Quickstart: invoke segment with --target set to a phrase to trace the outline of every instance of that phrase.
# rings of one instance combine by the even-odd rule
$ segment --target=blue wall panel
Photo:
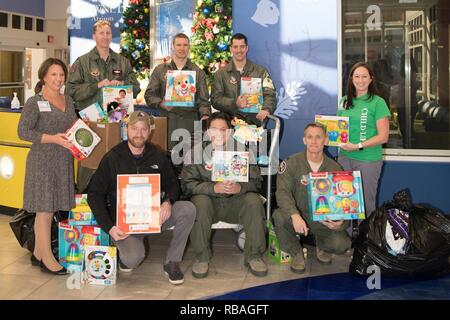
[[[18,0],[14,1],[8,0],[0,0],[0,10],[3,11],[15,12],[16,13],[41,17],[45,17],[45,0]]]
[[[412,199],[414,203],[420,203],[429,204],[441,210],[446,214],[450,214],[450,163],[411,162],[385,161],[379,187],[378,200],[379,205],[388,200],[391,200],[393,195],[398,191],[405,188],[409,188],[411,193]]]

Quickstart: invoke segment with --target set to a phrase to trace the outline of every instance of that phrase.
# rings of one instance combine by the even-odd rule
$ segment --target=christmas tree
[[[202,68],[206,73],[210,82],[212,81],[213,75],[219,68],[226,66],[230,58],[229,46],[229,42],[231,38],[232,26],[232,0],[198,0],[196,4],[195,13],[193,19],[191,42],[191,49],[190,58]]]
[[[141,80],[148,78],[150,70],[149,30],[149,0],[130,0],[128,6],[123,15],[121,29],[121,44],[120,53],[130,61],[138,79]]]

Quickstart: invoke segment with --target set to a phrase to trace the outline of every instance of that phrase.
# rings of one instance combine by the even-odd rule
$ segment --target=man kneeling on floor
[[[160,223],[163,231],[175,226],[163,268],[171,284],[180,284],[184,283],[184,276],[179,265],[182,259],[187,240],[195,219],[195,206],[189,201],[177,201],[180,195],[180,189],[177,178],[167,157],[152,144],[147,142],[154,121],[146,112],[136,111],[130,115],[127,127],[128,141],[123,141],[106,153],[101,162],[89,185],[88,192],[88,202],[98,223],[102,229],[110,235],[119,251],[119,269],[124,272],[128,272],[137,267],[145,258],[144,240],[147,235],[128,235],[116,226],[117,174],[160,174],[161,184],[161,195],[165,195],[161,200]]]
[[[234,182],[230,181],[218,182],[212,182],[212,173],[211,150],[227,150],[226,146],[231,134],[231,126],[230,119],[225,113],[216,112],[208,120],[208,135],[211,140],[203,144],[199,151],[194,147],[193,152],[187,154],[181,176],[183,193],[190,198],[197,211],[196,219],[190,237],[191,243],[196,259],[194,263],[192,273],[195,278],[205,278],[208,274],[211,255],[210,241],[212,224],[219,221],[242,224],[246,235],[244,250],[244,263],[249,266],[251,273],[257,276],[265,276],[267,272],[267,266],[261,258],[266,246],[264,209],[262,201],[258,193],[262,180],[258,166],[249,164],[249,182]],[[194,163],[195,158],[202,159],[199,164]],[[194,152],[198,152],[200,157],[195,157]]]
[[[307,190],[308,176],[310,172],[318,172],[341,171],[342,169],[339,164],[325,155],[323,151],[326,140],[325,128],[318,124],[312,123],[305,126],[303,141],[307,150],[293,155],[281,163],[277,178],[276,200],[279,208],[273,213],[274,229],[279,241],[281,249],[292,256],[291,270],[296,273],[303,273],[305,269],[305,263],[301,245],[296,235],[298,234],[308,236],[309,227],[315,236],[316,250],[316,257],[320,263],[329,264],[332,260],[331,254],[343,254],[351,247],[351,241],[346,231],[350,221],[324,221],[314,222],[310,219]]]

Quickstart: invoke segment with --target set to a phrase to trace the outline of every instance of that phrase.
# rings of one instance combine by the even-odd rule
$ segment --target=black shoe
[[[126,266],[120,259],[119,261],[119,269],[123,272],[129,272],[133,271],[133,269],[128,267],[129,266]]]
[[[66,275],[67,273],[67,272],[66,268],[62,267],[63,268],[57,271],[52,271],[46,267],[42,259],[40,262],[40,267],[42,272],[49,273],[55,275]]]
[[[168,276],[169,280],[170,283],[176,285],[182,284],[184,281],[184,276],[180,269],[179,264],[178,262],[170,262],[166,264],[165,264],[163,268],[165,272],[166,276]]]
[[[30,256],[30,261],[33,267],[34,266],[38,266],[40,265],[40,261],[42,260],[38,260],[32,252],[31,258]]]

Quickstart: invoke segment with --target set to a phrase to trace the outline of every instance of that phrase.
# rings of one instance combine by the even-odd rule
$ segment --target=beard
[[[142,137],[136,137],[134,138],[128,140],[128,141],[133,147],[138,148],[143,148],[145,146],[146,140]]]

